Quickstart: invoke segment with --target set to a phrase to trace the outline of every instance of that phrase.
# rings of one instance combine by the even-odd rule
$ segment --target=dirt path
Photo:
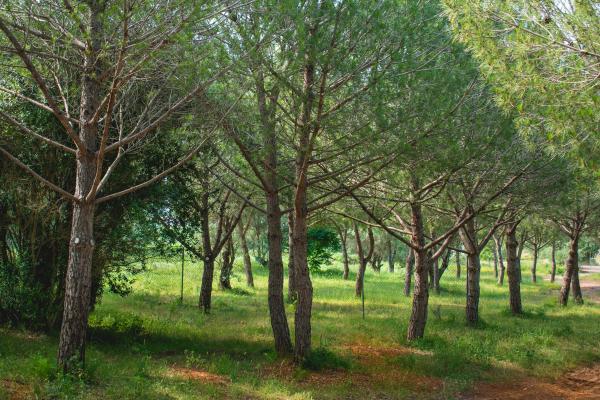
[[[470,393],[459,398],[463,400],[566,400],[596,400],[600,399],[600,364],[591,367],[578,369],[567,374],[553,382],[542,381],[534,378],[530,378],[511,385],[505,383],[483,384],[478,386]]]
[[[580,267],[580,285],[582,289],[584,301],[588,301],[600,304],[600,280],[593,280],[588,278],[592,274],[600,274],[600,266],[582,265]],[[556,276],[556,283],[560,284],[562,280],[562,276]],[[549,281],[551,276],[547,276],[545,279]]]

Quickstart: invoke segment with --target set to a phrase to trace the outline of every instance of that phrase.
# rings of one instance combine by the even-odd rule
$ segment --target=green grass
[[[212,315],[202,315],[196,306],[201,267],[187,263],[183,303],[179,302],[180,269],[176,263],[155,262],[149,272],[138,277],[131,295],[124,298],[107,293],[90,317],[90,340],[85,371],[73,376],[59,376],[55,371],[56,337],[34,334],[16,329],[0,328],[0,399],[9,398],[8,391],[17,389],[33,398],[82,399],[277,399],[450,398],[481,380],[509,380],[524,374],[549,378],[577,366],[600,361],[600,306],[587,303],[582,306],[558,307],[556,300],[557,285],[541,280],[547,269],[540,264],[538,284],[530,284],[529,266],[524,262],[522,292],[525,315],[516,318],[509,314],[507,286],[498,287],[489,266],[485,264],[482,276],[480,310],[482,322],[476,327],[466,327],[464,315],[464,279],[456,280],[452,267],[442,279],[443,293],[431,296],[430,307],[440,312],[430,313],[425,339],[407,344],[405,337],[411,301],[402,295],[403,270],[393,274],[368,272],[366,278],[366,318],[362,320],[360,302],[354,296],[354,282],[341,280],[341,273],[314,274],[313,344],[315,353],[302,368],[293,368],[289,362],[278,360],[273,352],[266,298],[266,270],[255,266],[256,289],[222,292],[215,288]],[[236,288],[245,289],[240,265],[232,282]],[[294,304],[287,304],[288,318],[292,329]]]

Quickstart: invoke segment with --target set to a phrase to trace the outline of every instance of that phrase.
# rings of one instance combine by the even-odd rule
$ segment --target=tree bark
[[[460,252],[456,251],[456,272],[456,278],[459,279],[460,279],[461,275],[461,271],[460,256]]]
[[[392,242],[391,238],[388,237],[387,245],[388,255],[388,272],[390,273],[394,273],[395,269],[395,249],[393,249]]]
[[[531,269],[531,272],[532,282],[535,283],[537,282],[537,275],[536,275],[538,256],[539,248],[537,244],[534,244],[533,249],[533,261]]]
[[[341,228],[340,231],[340,235],[343,259],[343,279],[346,280],[349,278],[349,259],[347,245],[347,233],[346,228]],[[342,233],[342,229],[344,230]]]
[[[557,265],[556,264],[556,245],[554,241],[553,240],[551,247],[551,261],[552,265],[550,282],[553,283],[555,282],[556,272]]]
[[[219,280],[219,285],[220,289],[228,290],[232,290],[231,281],[231,276],[233,269],[234,258],[234,254],[233,241],[231,236],[227,241],[223,250],[222,257],[222,263]]]
[[[498,279],[499,271],[499,263],[497,251],[497,247],[495,245],[492,252],[493,253],[494,269],[494,274],[496,279]]]
[[[476,324],[479,319],[478,309],[480,294],[480,251],[474,219],[470,219],[459,231],[463,246],[467,252],[467,269],[466,292],[466,320],[468,324]]]
[[[499,268],[498,275],[498,284],[503,286],[505,270],[505,266],[502,251],[502,238],[495,235],[493,237],[496,250],[498,257]]]
[[[295,270],[294,251],[293,237],[294,221],[294,216],[293,211],[288,213],[288,280],[288,302],[295,302],[297,298],[297,287]]]
[[[407,340],[413,340],[423,337],[427,319],[429,291],[428,290],[428,274],[430,266],[430,262],[427,251],[423,250],[425,243],[422,214],[420,202],[411,203],[411,224],[412,228],[411,241],[412,248],[420,249],[414,251],[415,265],[415,280],[412,307],[411,314],[408,327]]]
[[[571,286],[572,296],[575,303],[580,305],[584,303],[579,279],[579,266],[578,264],[574,270],[573,269],[573,274],[571,282]]]
[[[357,224],[355,222],[354,229],[357,249],[357,253],[359,264],[355,286],[355,293],[356,297],[361,297],[363,292],[364,284],[364,277],[366,270],[367,265],[373,254],[374,240],[372,230],[369,226],[368,232],[369,242],[369,246],[368,254],[365,254],[360,235],[360,232]]]
[[[84,200],[92,188],[96,174],[97,160],[95,154],[97,150],[98,123],[92,121],[100,103],[100,87],[96,77],[100,71],[97,59],[103,35],[100,6],[94,1],[89,8],[89,32],[91,47],[86,51],[81,86],[79,137],[85,148],[77,151],[75,197],[81,200],[73,203],[72,222],[69,249],[69,256],[65,281],[64,305],[57,360],[59,368],[66,372],[77,364],[83,365],[85,361],[85,349],[87,328],[90,306],[92,279],[92,263],[95,244],[94,239],[94,226],[95,208],[94,199]]]
[[[240,220],[240,222],[237,227],[239,235],[240,241],[240,246],[242,250],[243,260],[247,286],[253,288],[254,286],[252,267],[251,260],[246,238],[246,233],[243,225]]]
[[[208,255],[204,254],[203,266],[204,266],[202,277],[201,287],[199,299],[199,306],[205,314],[209,314],[211,309],[212,290],[212,286],[214,274],[214,259],[212,255]]]
[[[278,192],[274,191],[268,191],[266,195],[267,211],[267,221],[269,250],[268,261],[269,272],[268,281],[268,300],[271,324],[274,337],[276,351],[278,355],[284,356],[292,353],[292,346],[290,333],[285,310],[283,291],[284,276],[282,258],[282,252],[281,245],[282,241],[281,220],[281,215]]]
[[[440,284],[439,286],[440,280],[439,259],[440,258],[436,258],[433,262],[433,278],[432,276],[433,282],[433,288],[435,293],[438,294],[440,293]]]
[[[407,254],[405,264],[405,270],[404,293],[405,296],[410,296],[411,288],[411,282],[413,273],[414,259],[414,252],[410,246],[407,250]]]
[[[522,314],[522,308],[520,288],[520,277],[519,270],[520,266],[518,254],[518,244],[516,237],[516,230],[519,223],[514,223],[507,226],[506,235],[507,270],[507,274],[509,285],[509,290],[510,306],[512,314]]]
[[[568,257],[566,261],[566,266],[563,278],[563,282],[560,293],[559,302],[561,305],[565,306],[568,304],[569,292],[571,288],[573,276],[575,271],[578,270],[578,248],[579,234],[573,234],[570,239],[569,246],[569,252]]]

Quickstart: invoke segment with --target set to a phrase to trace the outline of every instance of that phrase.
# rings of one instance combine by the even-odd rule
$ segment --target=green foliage
[[[307,234],[308,246],[307,257],[310,271],[316,271],[320,270],[322,266],[331,263],[334,252],[339,251],[340,247],[340,244],[338,236],[336,232],[326,227],[314,227],[309,229]]]
[[[302,367],[306,369],[314,371],[331,370],[341,369],[344,370],[350,367],[349,361],[339,356],[339,355],[324,347],[319,347],[314,349],[313,349],[309,356],[302,362]]]

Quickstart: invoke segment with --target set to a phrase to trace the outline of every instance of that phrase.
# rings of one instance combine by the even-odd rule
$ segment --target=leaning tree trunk
[[[295,220],[293,233],[294,257],[296,269],[296,275],[297,291],[298,297],[295,316],[295,339],[294,358],[297,363],[302,362],[310,354],[311,348],[311,324],[312,302],[313,290],[308,267],[307,252],[307,217],[308,215],[306,193],[307,187],[307,182],[305,174],[300,173],[298,179],[294,211]]]
[[[551,251],[551,261],[552,265],[550,281],[552,283],[556,282],[555,281],[557,264],[556,266],[556,247],[555,242],[552,242]]]
[[[531,274],[532,282],[535,283],[537,282],[537,274],[536,274],[539,249],[538,245],[536,243],[533,247],[533,261],[531,269]]]
[[[95,208],[94,199],[84,200],[93,187],[97,165],[96,153],[98,149],[97,139],[98,131],[98,122],[91,122],[100,104],[100,87],[96,77],[100,73],[97,57],[100,50],[103,33],[103,28],[98,5],[94,3],[90,8],[89,21],[89,35],[92,46],[86,50],[81,87],[79,137],[86,149],[78,149],[76,161],[76,178],[75,197],[82,200],[73,203],[72,220],[68,260],[65,283],[64,305],[57,360],[59,368],[66,372],[71,369],[73,362],[83,365],[85,358],[86,335],[90,305],[92,281],[92,264],[94,248],[94,226]]]
[[[407,254],[405,264],[405,269],[404,292],[404,296],[410,296],[411,288],[411,282],[413,273],[414,257],[414,252],[410,246],[407,250]]]
[[[426,250],[424,250],[425,242],[421,209],[420,203],[413,203],[411,206],[411,224],[412,228],[411,243],[413,247],[419,249],[414,251],[415,265],[415,280],[412,306],[407,335],[408,340],[418,339],[423,337],[427,319],[427,311],[429,295],[428,288],[428,274],[430,266],[430,261]]]
[[[578,266],[574,269],[571,283],[571,287],[572,295],[573,299],[576,304],[584,304],[583,299],[579,278],[579,265],[576,265]]]
[[[570,240],[569,247],[569,252],[566,264],[559,300],[560,304],[565,306],[568,304],[569,292],[571,287],[571,283],[574,274],[577,269],[578,271],[578,245],[579,235],[572,235]]]
[[[281,245],[283,237],[281,229],[281,214],[278,193],[275,191],[268,191],[266,196],[267,210],[268,246],[268,265],[269,269],[268,284],[268,300],[271,325],[274,337],[276,351],[280,357],[292,353],[292,346],[289,328],[285,311],[284,297],[283,295],[284,277]]]
[[[297,287],[295,270],[294,251],[293,238],[294,220],[294,216],[293,211],[288,213],[288,301],[292,302],[296,301],[297,297]]]
[[[522,314],[522,308],[520,288],[520,276],[519,271],[520,265],[518,255],[518,243],[516,237],[516,231],[518,224],[512,224],[507,227],[506,234],[507,272],[509,287],[510,306],[512,314]]]
[[[247,243],[246,237],[246,233],[242,223],[238,223],[237,229],[239,234],[240,242],[240,246],[242,250],[243,259],[245,276],[246,276],[246,283],[248,287],[254,287],[253,275],[252,268],[251,259]]]

